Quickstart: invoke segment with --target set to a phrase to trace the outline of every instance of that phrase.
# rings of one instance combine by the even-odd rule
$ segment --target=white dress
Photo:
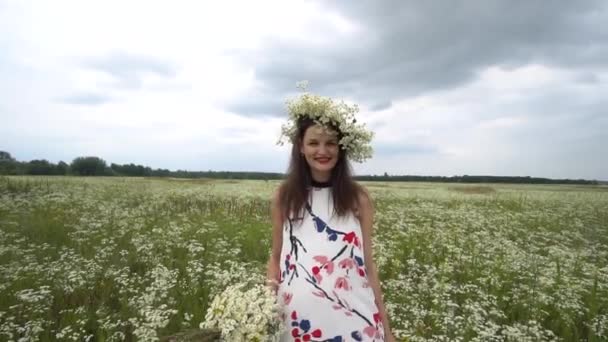
[[[372,289],[368,282],[364,259],[363,249],[371,246],[363,246],[363,242],[359,220],[351,213],[342,217],[332,216],[333,206],[331,187],[313,187],[310,192],[308,204],[303,219],[290,218],[284,224],[280,267],[281,275],[277,294],[279,301],[283,308],[282,315],[287,330],[280,341],[329,341],[333,342],[352,341],[384,341],[382,324]]]

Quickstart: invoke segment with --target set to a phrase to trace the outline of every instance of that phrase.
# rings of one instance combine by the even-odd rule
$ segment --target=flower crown
[[[288,115],[288,122],[281,127],[281,135],[277,144],[283,145],[286,137],[291,143],[295,143],[297,131],[297,122],[303,118],[310,118],[316,123],[324,127],[330,128],[335,127],[342,133],[342,137],[338,143],[343,150],[345,150],[349,159],[360,163],[372,157],[373,151],[370,143],[374,133],[366,129],[364,124],[358,124],[354,116],[359,110],[357,104],[350,106],[342,101],[336,102],[330,98],[312,94],[306,92],[295,99],[287,100]]]

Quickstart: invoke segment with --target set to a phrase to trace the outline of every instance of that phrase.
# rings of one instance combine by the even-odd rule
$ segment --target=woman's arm
[[[368,280],[374,292],[376,302],[381,318],[384,329],[385,341],[395,341],[390,328],[388,316],[385,308],[376,266],[372,256],[372,236],[374,209],[373,204],[368,192],[363,187],[358,200],[359,218],[363,236],[364,257]]]
[[[269,286],[276,292],[280,278],[280,257],[282,246],[283,218],[280,203],[280,188],[275,191],[272,197],[270,212],[272,228],[272,244],[271,254],[267,266],[267,281]]]

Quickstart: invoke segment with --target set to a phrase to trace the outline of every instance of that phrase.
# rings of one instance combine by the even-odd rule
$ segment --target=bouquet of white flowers
[[[206,313],[205,322],[200,324],[200,329],[217,329],[221,331],[221,336],[224,341],[278,341],[283,328],[282,322],[279,316],[279,306],[275,295],[268,286],[249,282],[243,282],[229,286],[221,293],[214,297]]]

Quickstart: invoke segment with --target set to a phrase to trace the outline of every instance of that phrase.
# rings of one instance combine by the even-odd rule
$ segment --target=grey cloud
[[[571,87],[549,88],[530,93],[528,98],[524,101],[505,108],[520,113],[525,113],[532,117],[536,117],[548,120],[554,120],[563,117],[583,123],[587,123],[597,119],[606,115],[606,108],[608,108],[608,100],[603,96],[599,96],[595,94],[581,94],[573,92]],[[600,94],[605,91],[598,87],[592,86],[591,92],[596,91]]]
[[[275,38],[266,41],[259,50],[231,52],[233,56],[254,68],[257,80],[267,88],[259,102],[270,102],[274,99],[282,99],[295,90],[296,81],[305,79],[310,81],[310,90],[330,96],[349,96],[375,110],[387,108],[382,105],[397,99],[436,90],[452,88],[473,80],[477,71],[491,65],[515,67],[531,63],[536,63],[574,69],[581,67],[608,67],[608,34],[603,25],[608,21],[608,6],[602,1],[571,2],[561,0],[550,5],[541,1],[493,1],[448,3],[441,1],[353,1],[321,2],[362,27],[362,32],[348,38],[337,36],[333,45],[320,47],[315,45]],[[261,111],[247,100],[237,99],[229,106],[244,115],[262,115],[275,110]]]
[[[584,71],[580,73],[576,79],[577,82],[585,84],[596,84],[600,83],[600,80],[595,73],[588,71]]]
[[[272,93],[269,93],[261,95],[257,94],[252,94],[244,96],[237,102],[227,103],[227,110],[237,114],[243,114],[251,116],[284,116],[286,112],[285,100],[277,97],[272,97]]]
[[[392,106],[392,102],[390,101],[381,101],[374,104],[370,105],[370,109],[373,111],[379,111],[387,109],[391,107]]]
[[[125,88],[141,88],[143,76],[148,73],[157,75],[166,78],[171,78],[175,76],[177,72],[176,68],[169,62],[148,56],[136,55],[121,53],[115,53],[107,56],[87,59],[83,64],[84,67],[107,73],[116,79],[114,86]]]
[[[89,105],[93,106],[97,105],[101,105],[112,101],[111,97],[99,94],[93,93],[78,93],[58,99],[57,102],[69,104],[80,105]]]

